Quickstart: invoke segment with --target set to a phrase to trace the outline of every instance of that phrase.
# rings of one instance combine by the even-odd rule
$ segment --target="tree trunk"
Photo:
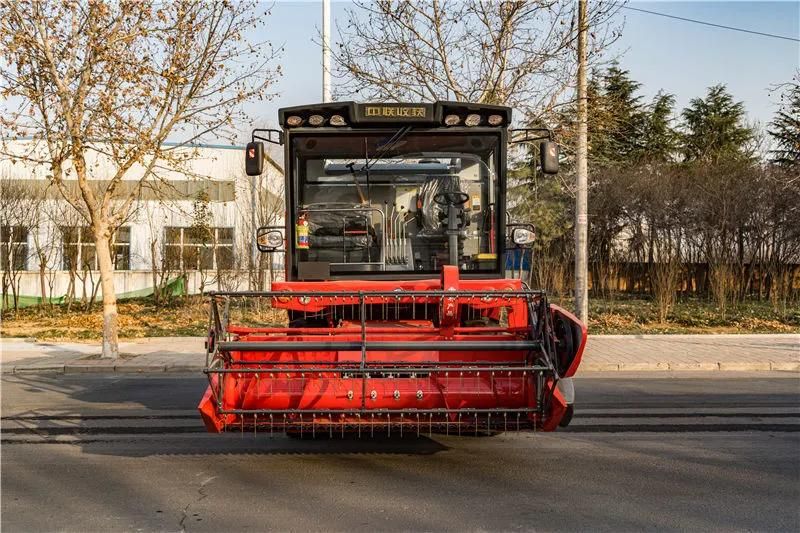
[[[155,306],[158,307],[160,304],[160,285],[158,281],[158,275],[156,251],[157,251],[157,240],[151,240],[150,244],[151,260],[151,265],[153,288],[153,297]]]
[[[39,267],[39,277],[41,294],[40,305],[39,304],[40,310],[44,310],[45,306],[45,301],[47,297],[46,282],[46,274],[47,262],[45,257],[40,254],[39,259],[40,264]]]
[[[113,275],[114,271],[110,247],[110,236],[108,231],[104,228],[95,229],[96,252],[100,271],[103,304],[103,330],[102,353],[101,358],[117,358],[119,353],[118,348],[118,317]]]

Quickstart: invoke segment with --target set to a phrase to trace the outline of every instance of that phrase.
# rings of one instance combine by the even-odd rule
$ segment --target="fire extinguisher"
[[[298,218],[296,225],[296,249],[309,249],[309,224],[306,218],[306,214],[301,214]]]

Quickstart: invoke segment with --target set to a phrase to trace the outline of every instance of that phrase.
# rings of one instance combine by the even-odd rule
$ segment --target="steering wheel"
[[[433,200],[437,205],[446,206],[452,205],[457,206],[464,205],[469,199],[469,195],[460,191],[449,191],[447,192],[440,192],[433,196]]]

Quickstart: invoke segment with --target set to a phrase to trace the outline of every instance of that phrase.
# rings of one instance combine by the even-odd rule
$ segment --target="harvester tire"
[[[574,412],[574,408],[573,404],[567,404],[565,412],[559,423],[559,427],[567,427],[570,423],[573,417]]]

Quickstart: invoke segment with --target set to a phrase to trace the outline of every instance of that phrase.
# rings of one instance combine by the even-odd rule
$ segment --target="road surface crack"
[[[189,515],[189,508],[193,505],[198,503],[207,497],[208,495],[205,491],[205,486],[216,478],[218,476],[212,476],[201,482],[197,490],[198,497],[189,502],[182,510],[182,516],[179,522],[180,532],[185,533],[186,531],[185,522]]]

